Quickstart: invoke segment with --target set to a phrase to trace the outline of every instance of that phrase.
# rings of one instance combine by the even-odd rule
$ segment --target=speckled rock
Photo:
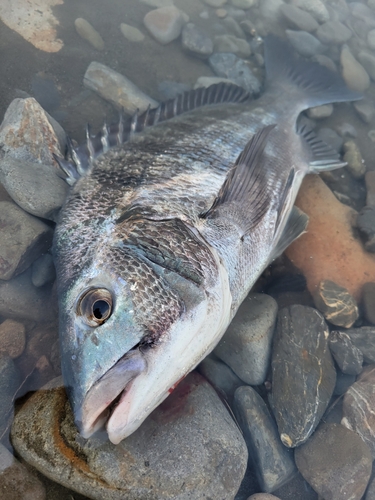
[[[281,443],[274,420],[271,416],[265,403],[256,391],[250,387],[244,386],[236,390],[233,407],[236,418],[243,432],[249,451],[249,455],[255,469],[260,486],[262,491],[271,492],[275,490],[287,482],[295,472],[295,467],[292,455],[288,449]]]
[[[329,21],[321,25],[320,25],[316,33],[316,36],[322,43],[330,45],[331,44],[341,44],[347,42],[352,36],[352,31],[342,23],[338,21]]]
[[[310,108],[307,112],[308,117],[311,119],[323,119],[329,117],[333,113],[333,109],[334,109],[332,104],[326,104],[319,106]]]
[[[126,39],[131,42],[138,43],[138,42],[142,42],[145,38],[144,34],[137,28],[133,26],[129,25],[125,23],[121,23],[120,28],[121,32]]]
[[[237,388],[243,385],[243,381],[232,371],[230,367],[218,359],[208,356],[198,365],[197,369],[211,384],[219,394],[227,400],[229,404],[232,404],[234,394]]]
[[[340,59],[342,67],[342,75],[346,83],[350,89],[360,92],[367,90],[370,85],[370,78],[364,67],[356,60],[347,45],[344,45],[342,49]]]
[[[41,482],[35,476],[30,473],[26,467],[22,464],[0,443],[0,497],[6,500],[46,500],[46,493],[45,488]]]
[[[353,176],[358,179],[362,178],[365,174],[366,170],[366,165],[363,159],[360,151],[358,146],[353,140],[349,140],[344,143],[343,148],[345,153],[343,159],[347,164],[346,168],[350,171]]]
[[[352,16],[362,21],[369,27],[375,27],[375,14],[369,7],[364,4],[360,2],[349,2],[349,6],[351,11]]]
[[[12,320],[8,319],[0,324],[0,352],[5,353],[13,359],[19,357],[23,352],[25,348],[26,340],[25,331],[25,327],[22,323]]]
[[[316,55],[324,51],[325,49],[322,43],[314,36],[306,31],[302,31],[286,30],[286,34],[291,44],[294,48],[301,56],[306,57],[311,57]]]
[[[123,108],[127,112],[131,114],[135,113],[138,108],[141,112],[147,109],[148,105],[152,107],[157,107],[158,103],[145,94],[127,78],[108,67],[98,62],[92,62],[88,67],[84,76],[84,85],[91,90],[95,91],[104,99],[110,102],[119,109]]]
[[[296,6],[292,4],[285,4],[280,7],[280,10],[286,20],[288,24],[291,28],[309,32],[313,32],[318,29],[319,25],[312,15]]]
[[[50,253],[46,253],[41,255],[37,260],[33,262],[32,267],[32,272],[31,279],[34,286],[39,287],[51,282],[55,279],[55,269],[52,257]]]
[[[303,476],[323,498],[333,500],[360,500],[367,486],[371,473],[372,460],[369,448],[356,433],[349,430],[339,424],[323,424],[306,443],[296,449],[295,454],[296,465]]]
[[[258,385],[264,382],[269,367],[271,352],[271,347],[278,309],[276,301],[270,296],[263,294],[249,294],[243,302],[224,335],[213,352],[221,359],[246,383],[250,385]]]
[[[346,332],[349,336],[352,342],[357,348],[361,350],[363,355],[365,363],[375,363],[375,326],[363,326],[365,327],[347,329]]]
[[[217,76],[226,78],[231,80],[238,85],[246,89],[251,94],[259,94],[261,86],[259,81],[244,60],[238,58],[236,55],[228,53],[215,53],[209,57],[209,64],[212,70]]]
[[[183,27],[182,34],[182,47],[194,55],[201,58],[207,58],[212,54],[213,50],[213,44],[212,40],[193,23],[188,23]]]
[[[322,280],[319,284],[313,296],[315,304],[318,310],[322,312],[326,320],[335,325],[349,328],[352,326],[359,316],[358,307],[354,299],[350,294],[347,289],[329,280]]]
[[[104,500],[153,500],[157,498],[180,500],[195,498],[234,498],[246,469],[247,453],[245,442],[235,424],[213,389],[197,372],[187,376],[179,385],[172,395],[151,414],[137,431],[116,446],[97,437],[86,440],[79,437],[64,390],[60,388],[36,392],[26,403],[16,417],[12,429],[12,442],[18,453],[29,463],[56,481],[93,499]]]
[[[277,327],[273,346],[272,359],[272,394],[271,403],[283,444],[289,447],[295,447],[306,441],[315,429],[327,407],[335,385],[336,374],[328,344],[329,330],[321,314],[313,308],[297,305],[279,310]]]
[[[336,384],[334,390],[333,395],[338,396],[345,394],[349,387],[355,382],[357,376],[353,375],[344,374],[339,370],[337,370]]]
[[[52,241],[52,229],[40,220],[28,214],[12,202],[2,201],[0,204],[0,224],[2,235],[0,246],[0,280],[8,280],[26,270],[39,255],[50,248]]]
[[[163,44],[167,44],[179,37],[181,33],[183,25],[186,23],[182,12],[174,6],[169,6],[153,10],[146,14],[143,21],[147,29],[158,42]]]
[[[363,357],[361,350],[354,346],[349,336],[345,332],[335,331],[330,331],[329,344],[331,352],[336,362],[340,369],[344,374],[357,375],[362,371]]]
[[[375,325],[375,282],[364,283],[362,290],[362,300],[363,312],[366,320]]]
[[[104,42],[101,36],[89,22],[82,18],[77,18],[74,23],[77,32],[81,37],[92,45],[96,49],[100,51],[104,49]]]
[[[262,0],[259,4],[259,10],[262,17],[266,24],[272,24],[277,23],[280,19],[282,15],[281,14],[280,9],[283,4],[283,0]]]
[[[306,278],[309,291],[313,294],[320,281],[328,279],[346,288],[355,299],[359,300],[363,284],[369,281],[375,281],[375,256],[367,252],[358,238],[353,235],[352,223],[357,215],[355,211],[339,202],[332,192],[317,175],[305,177],[296,200],[296,205],[309,216],[309,227],[308,232],[304,234],[288,247],[286,254],[291,261],[301,270]]]
[[[342,424],[349,429],[355,431],[370,448],[373,460],[375,457],[375,365],[369,365],[363,371],[356,381],[348,390],[344,395],[343,406],[343,415]]]

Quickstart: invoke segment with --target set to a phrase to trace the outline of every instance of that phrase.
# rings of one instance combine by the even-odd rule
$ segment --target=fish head
[[[71,273],[69,280],[63,278],[69,263],[55,259],[58,272],[59,324],[63,378],[75,417],[76,424],[82,436],[87,438],[105,425],[110,441],[116,444],[136,430],[150,413],[165,399],[181,379],[194,368],[219,340],[223,327],[219,333],[217,319],[222,314],[222,304],[208,300],[205,288],[175,272],[151,266],[135,253],[116,248],[100,250],[80,272]]]

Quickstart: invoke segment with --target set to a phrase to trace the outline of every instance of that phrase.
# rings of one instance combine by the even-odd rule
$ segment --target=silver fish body
[[[258,100],[239,104],[225,103],[201,107],[144,130],[122,145],[109,150],[91,161],[87,173],[72,186],[56,229],[54,251],[57,271],[63,375],[81,434],[87,437],[105,424],[111,442],[117,443],[136,430],[151,412],[173,389],[217,344],[245,296],[270,260],[305,229],[304,216],[291,215],[294,200],[303,177],[308,172],[341,166],[338,156],[306,130],[295,125],[302,109],[327,102],[357,99],[358,95],[348,90],[336,76],[327,76],[326,69],[290,58],[280,63],[280,43],[271,37],[268,42],[268,88]]]

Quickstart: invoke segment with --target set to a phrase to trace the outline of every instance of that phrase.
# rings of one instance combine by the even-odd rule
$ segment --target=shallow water
[[[6,4],[0,7],[0,56],[2,75],[0,82],[0,114],[1,120],[13,98],[34,97],[78,144],[84,140],[86,123],[90,123],[94,131],[99,130],[105,119],[109,124],[118,118],[117,108],[83,85],[83,77],[90,63],[95,60],[124,75],[149,97],[159,102],[173,96],[180,83],[192,89],[200,76],[215,76],[206,59],[202,59],[181,48],[181,37],[163,45],[154,39],[143,24],[144,16],[154,8],[138,0],[113,0],[106,2],[96,0],[28,2],[20,0],[11,4],[20,18],[15,24]],[[45,311],[36,315],[23,311],[18,318],[16,313],[0,309],[0,326],[8,319],[15,319],[25,326],[22,354],[14,356],[14,368],[6,368],[4,380],[9,380],[9,370],[15,369],[18,378],[7,397],[10,403],[15,395],[20,398],[16,406],[20,408],[27,398],[25,394],[36,390],[53,378],[60,375],[57,330],[56,293],[53,277],[40,288],[41,296],[34,310]],[[335,105],[332,115],[322,119],[312,119],[316,130],[328,128],[336,133],[334,139],[342,153],[342,142],[353,139],[358,147],[367,171],[375,170],[374,154],[375,114],[368,111],[374,108],[375,96],[375,68],[373,78],[363,92],[368,100],[366,121],[349,103]],[[279,11],[283,0],[261,1],[261,7],[256,0],[253,7],[242,11],[224,0],[221,9],[227,10],[226,18],[233,17],[239,23],[245,20],[251,21],[256,29],[252,34],[244,33],[254,53],[246,59],[255,76],[263,83],[262,38],[269,32],[285,37],[285,29],[293,29],[290,21]],[[295,302],[315,306],[302,275],[285,256],[266,270],[254,288],[258,292],[266,293],[276,298],[280,307]],[[352,14],[345,9],[350,2],[326,0],[331,20],[338,18],[353,34],[347,42],[355,57],[362,50],[375,55],[375,50],[369,46],[368,32],[375,27],[370,18]],[[182,10],[202,32],[213,40],[217,36],[231,33],[217,9],[199,0],[174,0],[174,5]],[[322,176],[330,188],[348,205],[360,212],[364,206],[375,203],[366,201],[369,189],[362,175],[357,179],[346,169],[338,173],[327,173]],[[274,493],[282,500],[317,499],[319,495],[298,476]],[[87,498],[54,482],[33,469],[33,473],[45,484],[47,499],[70,500]],[[78,18],[86,19],[98,32],[104,41],[104,50],[97,50],[78,34],[74,22]],[[251,464],[237,499],[245,499],[251,494],[261,491]],[[139,29],[146,36],[142,42],[131,42],[124,37],[120,30],[120,23],[126,23]],[[344,42],[326,44],[324,51],[341,73],[340,52]],[[360,304],[360,317],[354,326],[372,325],[365,314],[361,301],[362,293],[359,285],[354,285],[350,290]],[[339,423],[341,419],[340,403],[333,399],[328,407],[333,409],[325,415],[325,421]],[[4,445],[12,451],[8,438],[10,419],[7,412],[3,413],[0,422]],[[270,372],[265,382],[256,389],[266,401],[271,381]],[[40,30],[46,25],[48,34],[44,36],[43,44],[29,34]],[[370,257],[368,268],[369,281],[374,281],[375,263]],[[0,183],[0,201],[11,201],[10,197]],[[36,257],[21,271],[28,274]],[[49,13],[45,21],[40,25],[40,12]],[[357,240],[361,242],[357,228],[351,230]],[[357,496],[358,499],[373,500],[373,496]],[[55,224],[51,221],[45,221],[46,226],[52,229]],[[2,350],[9,351],[9,346],[0,346]],[[25,30],[27,24],[36,27]],[[3,487],[0,474],[0,492]],[[25,498],[19,489],[19,498]]]

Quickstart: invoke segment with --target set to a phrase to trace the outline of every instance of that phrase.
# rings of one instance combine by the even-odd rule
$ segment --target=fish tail
[[[329,103],[359,100],[363,97],[360,93],[348,89],[344,81],[339,74],[315,62],[309,61],[296,57],[292,48],[288,43],[273,35],[268,35],[265,39],[265,55],[266,77],[266,85],[269,90],[273,89],[279,93],[281,89],[289,93],[293,96],[293,102],[296,103],[298,114],[305,109]]]

